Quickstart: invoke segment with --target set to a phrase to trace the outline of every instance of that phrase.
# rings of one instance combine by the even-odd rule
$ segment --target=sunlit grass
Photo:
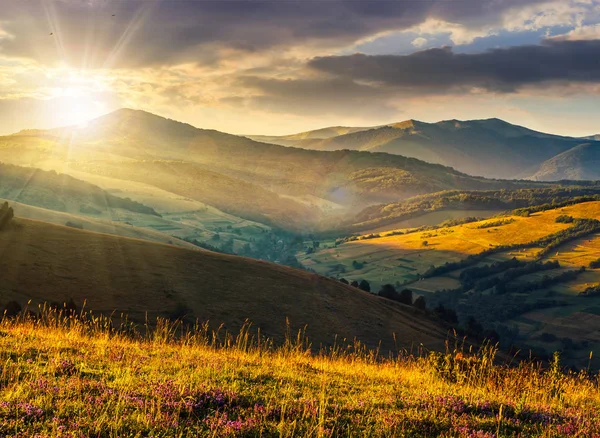
[[[513,368],[493,365],[495,350],[489,347],[473,354],[451,345],[447,353],[384,359],[361,349],[310,354],[303,339],[290,336],[287,344],[278,348],[250,336],[248,330],[229,338],[202,329],[181,333],[174,325],[160,324],[142,336],[109,330],[104,320],[48,319],[39,321],[6,321],[0,323],[0,436],[99,436],[103,437],[150,436],[286,436],[430,436],[492,437],[497,436],[598,436],[600,432],[600,394],[597,378],[584,374],[562,374],[557,362],[544,371],[532,363]]]

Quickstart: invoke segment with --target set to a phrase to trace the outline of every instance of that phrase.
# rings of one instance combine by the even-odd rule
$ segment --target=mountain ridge
[[[542,162],[581,144],[583,139],[540,132],[496,118],[467,120],[450,119],[434,123],[429,123],[411,119],[401,122],[359,129],[355,131],[333,136],[323,139],[316,138],[310,139],[307,133],[300,139],[271,137],[270,141],[296,147],[318,150],[337,150],[341,149],[375,151],[416,158],[427,162],[445,165],[467,174],[493,178],[511,179],[516,178]]]

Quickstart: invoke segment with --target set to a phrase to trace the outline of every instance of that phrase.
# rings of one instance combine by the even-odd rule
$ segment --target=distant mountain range
[[[48,130],[28,130],[0,138],[0,161],[66,172],[77,172],[77,178],[87,174],[148,184],[181,196],[212,205],[223,211],[244,218],[284,228],[305,229],[321,221],[324,213],[318,202],[339,207],[337,211],[354,213],[369,205],[398,201],[412,196],[446,190],[483,190],[512,189],[537,185],[533,183],[499,181],[470,176],[447,166],[428,163],[416,158],[378,152],[380,148],[374,147],[367,151],[333,150],[317,151],[258,142],[249,138],[198,128],[141,111],[122,109],[94,120],[84,127],[71,127]],[[308,141],[332,142],[330,149],[342,149],[334,145],[353,141],[357,149],[360,141],[370,138],[391,137],[399,133],[421,138],[415,132],[424,130],[419,122],[408,123],[374,129],[364,128],[329,128],[319,133],[300,134]],[[493,124],[504,135],[519,139],[521,133],[531,131],[498,121]],[[451,128],[444,125],[436,128],[441,142],[445,131],[457,133],[466,138],[466,134],[483,131],[490,137],[493,130]],[[532,134],[527,137],[547,145],[549,136]],[[554,146],[557,152],[566,151],[565,141]],[[310,137],[333,135],[347,133],[321,140]],[[476,161],[464,154],[465,160]]]
[[[600,135],[582,139],[542,133],[495,118],[493,119],[464,121],[452,120],[430,123],[411,120],[388,125],[366,128],[338,127],[328,128],[282,137],[250,136],[256,139],[282,145],[318,150],[355,150],[375,152],[382,152],[416,158],[428,162],[449,166],[467,174],[495,178],[511,179],[515,178],[551,180],[556,177],[540,171],[540,166],[548,160],[586,143],[590,149],[600,149]],[[575,168],[565,171],[565,175],[584,175],[588,178],[596,179],[600,178],[600,169],[596,171]]]

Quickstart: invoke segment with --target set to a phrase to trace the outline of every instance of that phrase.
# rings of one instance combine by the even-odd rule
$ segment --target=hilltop
[[[368,128],[349,128],[337,134],[335,128],[318,130],[322,134],[313,136],[310,132],[289,136],[268,138],[274,143],[317,150],[340,150],[345,149],[387,153],[416,158],[428,162],[452,167],[464,173],[492,178],[515,178],[544,161],[582,144],[585,140],[539,132],[498,119],[493,118],[481,120],[448,120],[435,123],[429,123],[413,120]]]
[[[136,324],[158,317],[210,321],[213,327],[223,324],[223,329],[235,334],[248,318],[261,333],[280,342],[285,334],[287,317],[295,331],[306,326],[306,334],[315,347],[350,342],[356,338],[372,348],[381,347],[382,351],[394,351],[422,344],[431,349],[443,349],[447,331],[407,306],[382,299],[336,281],[303,271],[251,259],[108,235],[35,221],[17,218],[0,235],[1,306],[14,299],[23,305],[31,300],[32,307],[44,302],[65,302],[70,299],[97,313],[120,315],[125,312]]]

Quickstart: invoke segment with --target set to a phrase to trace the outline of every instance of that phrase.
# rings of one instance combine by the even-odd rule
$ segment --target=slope
[[[544,181],[569,180],[600,180],[600,142],[592,142],[580,145],[547,160],[540,164],[536,172],[529,176],[529,179]]]
[[[203,251],[192,251],[172,246],[84,231],[19,218],[14,220],[12,226],[0,233],[0,271],[2,275],[0,289],[3,302],[14,299],[23,303],[31,299],[33,305],[45,301],[63,301],[71,297],[80,305],[85,301],[88,309],[103,313],[126,312],[137,322],[143,322],[146,317],[184,315],[204,321],[210,320],[216,327],[223,322],[225,330],[236,332],[248,318],[266,335],[281,341],[285,333],[285,321],[288,317],[294,330],[307,326],[307,334],[314,344],[330,345],[336,340],[357,338],[375,348],[381,339],[384,350],[395,350],[394,332],[402,348],[421,343],[430,348],[443,348],[445,330],[412,313],[410,308],[373,296],[335,281],[306,272],[258,261]]]
[[[0,163],[0,197],[26,204],[52,210],[70,213],[89,215],[110,220],[112,216],[112,210],[118,209],[150,215],[159,216],[157,212],[153,209],[130,199],[117,197],[93,185],[64,174],[58,174],[53,171],[46,171]]]

